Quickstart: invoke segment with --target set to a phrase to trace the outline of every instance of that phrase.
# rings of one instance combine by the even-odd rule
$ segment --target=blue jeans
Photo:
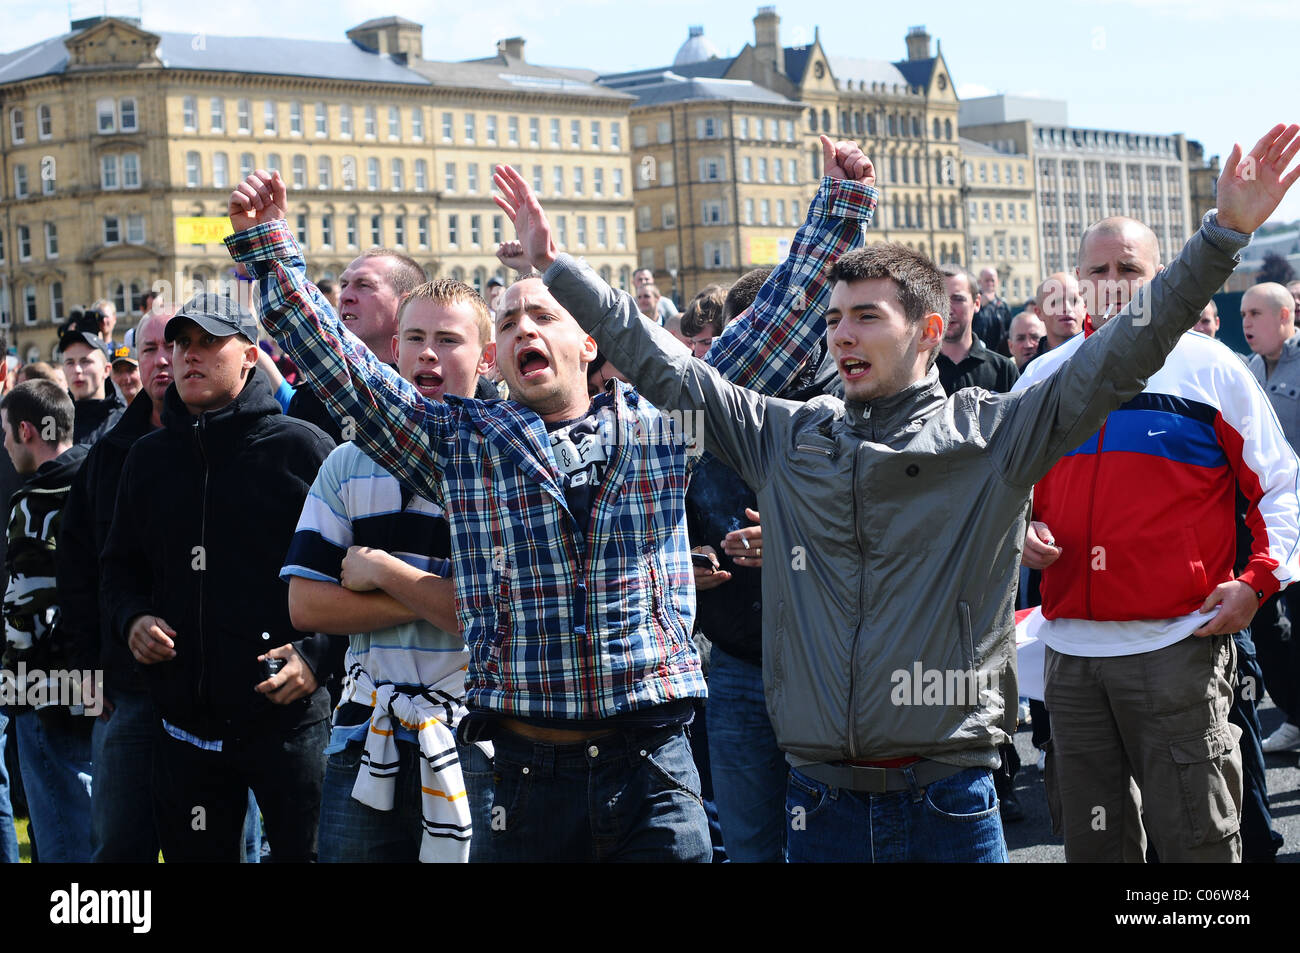
[[[1008,857],[992,773],[988,768],[969,768],[924,787],[897,793],[871,794],[830,787],[792,768],[788,785],[787,812],[789,819],[788,851],[790,862],[1008,862]]]
[[[148,693],[109,691],[106,696],[113,706],[110,716],[96,720],[92,736],[92,760],[97,778],[91,803],[91,830],[92,860],[97,863],[156,863],[159,847],[149,792],[151,784],[154,743],[159,718]]]
[[[19,852],[10,797],[9,777],[4,757],[7,729],[10,720],[6,710],[0,706],[0,863],[19,863]]]
[[[728,859],[738,862],[784,862],[786,826],[784,811],[788,766],[783,752],[778,748],[766,707],[761,666],[732,656],[714,644],[709,674],[708,745],[714,796]]]
[[[41,862],[64,862],[87,863],[91,858],[91,795],[92,779],[90,730],[58,717],[44,718],[31,710],[16,716],[13,720],[29,808],[32,835]]]
[[[320,862],[326,863],[418,863],[423,834],[420,753],[417,743],[398,741],[399,764],[393,810],[377,810],[354,799],[352,791],[361,766],[363,743],[350,742],[345,749],[328,756],[322,793],[319,844]],[[469,860],[478,861],[476,845],[485,840],[491,823],[492,763],[476,745],[458,745],[458,756],[467,794],[473,828]]]
[[[642,730],[627,729],[583,743],[558,745],[532,742],[503,729],[495,734],[495,785],[489,830],[480,859],[492,862],[711,862],[712,854],[707,818],[702,805],[699,778],[684,727]]]

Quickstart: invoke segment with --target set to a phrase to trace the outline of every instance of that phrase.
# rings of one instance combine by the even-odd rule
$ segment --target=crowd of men
[[[1003,824],[1019,820],[1012,735],[1026,714],[1017,689],[1015,605],[1037,606],[1047,663],[1033,718],[1054,821],[1070,860],[1271,860],[1281,843],[1269,820],[1262,752],[1300,749],[1300,656],[1289,633],[1300,524],[1296,440],[1300,439],[1300,286],[1256,285],[1241,303],[1250,366],[1217,341],[1212,300],[1250,239],[1299,176],[1300,126],[1275,126],[1246,156],[1235,146],[1218,185],[1219,206],[1168,263],[1145,224],[1121,217],[1093,223],[1081,238],[1076,271],[1047,276],[1032,304],[1013,315],[990,268],[975,276],[890,242],[861,247],[879,198],[873,165],[855,144],[822,138],[824,178],[782,264],[699,290],[680,313],[645,269],[621,292],[558,247],[538,197],[509,165],[496,168],[494,199],[517,229],[497,255],[518,277],[477,291],[383,247],[363,254],[335,282],[313,284],[287,218],[292,197],[277,170],[252,172],[229,196],[237,290],[152,306],[120,345],[111,308],[88,308],[60,336],[61,368],[29,364],[0,398],[9,479],[5,670],[21,688],[0,723],[16,740],[35,858],[48,861],[255,861],[264,834],[272,861],[1006,861]],[[1264,740],[1244,672],[1267,688],[1287,722]],[[7,776],[0,766],[0,860],[17,859]]]

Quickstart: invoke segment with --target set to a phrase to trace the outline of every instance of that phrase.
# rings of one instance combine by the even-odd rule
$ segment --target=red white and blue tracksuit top
[[[1248,504],[1246,519],[1253,541],[1251,557],[1240,577],[1262,600],[1300,576],[1296,553],[1300,504],[1297,497],[1297,457],[1287,442],[1267,396],[1241,359],[1223,344],[1198,332],[1186,332],[1143,392],[1109,415],[1100,431],[1066,456],[1034,487],[1033,518],[1045,522],[1063,553],[1043,574],[1041,588],[1043,616],[1104,621],[1153,620],[1183,616],[1198,609],[1215,585],[1234,579],[1236,489],[1238,485]],[[1081,333],[1030,364],[1015,389],[1026,388],[1047,377],[1077,350],[1086,335]]]

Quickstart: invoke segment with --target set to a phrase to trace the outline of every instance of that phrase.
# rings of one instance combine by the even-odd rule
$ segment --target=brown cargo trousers
[[[1051,715],[1052,735],[1044,778],[1055,832],[1064,836],[1067,862],[1143,862],[1146,835],[1150,836],[1161,862],[1238,862],[1241,857],[1239,826],[1243,782],[1238,728],[1228,722],[1235,677],[1235,649],[1231,635],[1186,638],[1166,648],[1136,655],[1108,657],[1070,656],[1045,648],[1045,703]]]

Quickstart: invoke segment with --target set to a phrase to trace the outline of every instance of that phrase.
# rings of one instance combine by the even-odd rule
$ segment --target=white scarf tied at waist
[[[362,667],[349,658],[348,676],[349,700],[373,707],[361,765],[351,796],[376,810],[393,810],[399,762],[396,734],[397,725],[416,732],[419,746],[423,834],[419,860],[423,862],[467,862],[472,831],[470,809],[457,753],[455,729],[465,711],[462,699],[465,680],[464,669],[454,671],[419,695],[408,695],[394,689],[391,683],[377,687]],[[483,749],[491,757],[490,746]]]

